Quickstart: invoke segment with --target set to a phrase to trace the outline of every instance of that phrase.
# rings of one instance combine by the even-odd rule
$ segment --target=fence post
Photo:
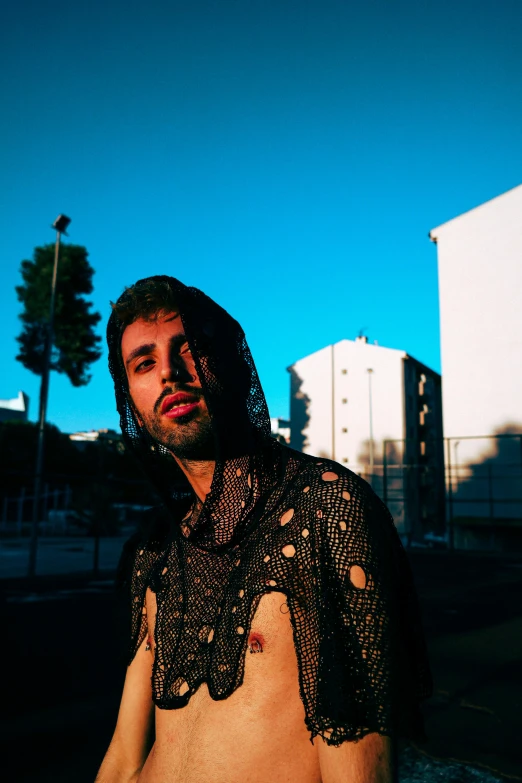
[[[98,577],[99,571],[99,562],[100,540],[100,536],[97,522],[95,522],[94,539],[93,562],[93,575]]]
[[[56,535],[57,528],[62,535],[65,531],[66,524],[62,521],[59,521],[59,515],[55,513],[53,515],[54,516],[53,531]],[[59,489],[55,488],[53,495],[53,511],[55,512],[58,510],[59,498]]]
[[[449,525],[449,549],[454,550],[454,531],[453,508],[452,476],[451,463],[451,439],[446,437],[447,453],[447,461],[448,483],[448,501],[449,519],[448,517]]]
[[[416,503],[413,502],[412,493],[413,484],[412,479],[412,470],[416,470],[415,463],[412,467],[407,461],[405,465],[405,457],[407,453],[408,443],[408,439],[404,439],[402,453],[400,471],[400,483],[402,495],[402,501],[404,520],[408,522],[407,539],[407,546],[410,548],[415,537],[415,522],[413,521],[418,515],[419,510],[418,493],[417,494]],[[419,526],[417,521],[417,527]]]
[[[49,484],[45,482],[44,487],[44,491],[43,498],[44,502],[43,515],[42,520],[44,524],[44,535],[46,528],[49,533],[50,531],[49,526],[45,527],[45,524],[48,523],[49,489]]]
[[[487,466],[488,470],[488,495],[489,507],[490,529],[491,536],[490,539],[490,545],[492,550],[494,550],[495,540],[494,508],[494,504],[493,487],[492,465],[490,461]]]
[[[95,487],[94,496],[95,500],[94,504],[94,512],[92,524],[92,533],[94,537],[93,562],[93,575],[98,577],[99,573],[100,545],[100,529],[101,523],[99,517],[100,508],[102,504],[99,502],[100,498],[100,494],[103,490],[101,488],[101,470],[103,463],[100,455],[99,473],[100,477],[93,487]],[[98,446],[101,454],[101,443]]]
[[[387,445],[388,441],[383,439],[383,476],[382,491],[383,501],[386,506],[387,504]]]
[[[21,489],[19,498],[18,499],[18,503],[17,526],[17,534],[21,537],[22,533],[23,513],[25,496],[25,485]]]

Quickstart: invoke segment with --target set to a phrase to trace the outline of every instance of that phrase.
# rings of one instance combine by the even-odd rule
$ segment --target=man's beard
[[[148,415],[138,412],[139,416],[150,436],[159,444],[168,450],[175,456],[183,460],[196,461],[206,461],[215,459],[215,441],[213,428],[208,412],[197,410],[175,420],[165,420],[160,412],[154,411]]]

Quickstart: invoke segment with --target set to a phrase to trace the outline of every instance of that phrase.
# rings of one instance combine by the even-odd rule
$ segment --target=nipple
[[[263,645],[264,641],[261,635],[257,634],[251,634],[249,638],[249,649],[250,653],[259,653],[263,652]]]

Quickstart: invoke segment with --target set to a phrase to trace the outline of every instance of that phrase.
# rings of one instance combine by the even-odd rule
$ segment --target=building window
[[[347,373],[347,369],[342,369],[341,372],[344,375],[348,374]]]
[[[426,445],[425,441],[421,441],[420,444],[420,452],[421,456],[425,456],[426,452]]]
[[[342,402],[343,404],[347,404],[348,403],[348,399],[346,398],[342,398]]]
[[[349,461],[350,460],[346,457],[343,457],[342,462],[344,463],[348,463]]]
[[[343,427],[342,430],[343,433],[347,433],[348,432],[348,428],[347,427]]]

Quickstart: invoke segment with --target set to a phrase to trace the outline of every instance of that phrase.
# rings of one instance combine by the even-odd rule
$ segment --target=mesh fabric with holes
[[[203,505],[192,507],[193,494],[174,461],[140,427],[129,404],[127,384],[120,353],[122,328],[113,315],[108,326],[109,358],[124,437],[149,474],[166,505],[149,512],[151,528],[135,549],[127,548],[132,614],[131,661],[148,630],[144,596],[148,586],[156,593],[155,655],[152,680],[154,702],[162,709],[182,708],[204,681],[213,699],[225,699],[242,684],[250,625],[260,596],[272,590],[286,594],[296,647],[300,693],[311,738],[320,734],[330,745],[358,739],[371,732],[422,739],[424,734],[419,702],[431,694],[432,685],[418,605],[409,564],[389,512],[364,481],[339,464],[298,453],[271,439],[268,412],[255,367],[241,328],[228,314],[200,292],[171,278],[160,278],[172,286],[212,419],[217,459],[212,488]]]

